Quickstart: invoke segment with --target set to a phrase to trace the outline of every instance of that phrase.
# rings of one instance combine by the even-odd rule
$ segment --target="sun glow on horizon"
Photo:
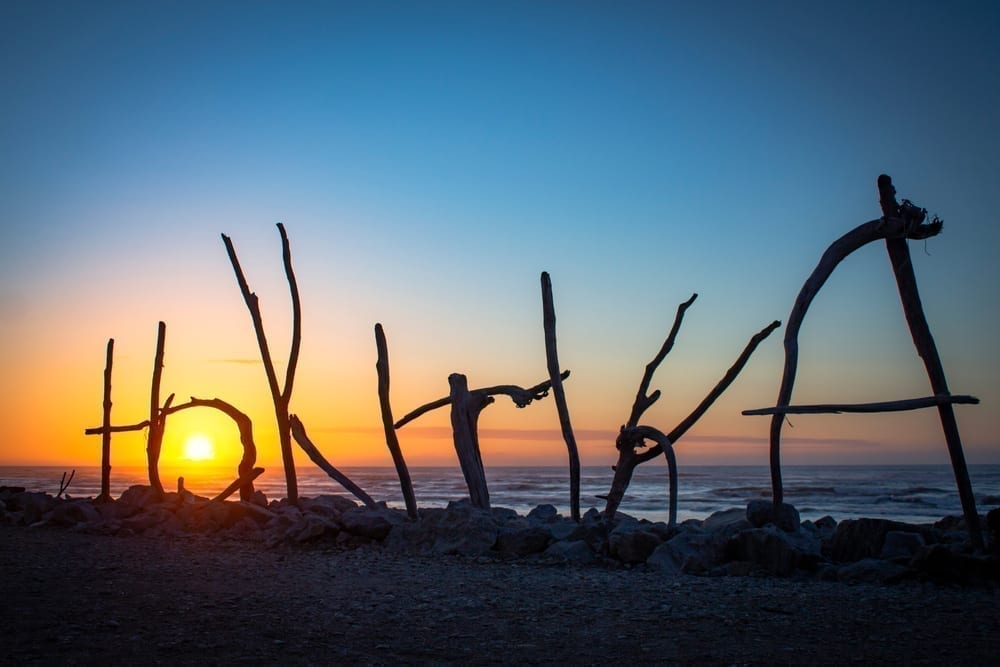
[[[212,440],[204,434],[193,434],[185,440],[183,449],[185,459],[192,461],[205,461],[213,459],[215,455],[215,449]]]

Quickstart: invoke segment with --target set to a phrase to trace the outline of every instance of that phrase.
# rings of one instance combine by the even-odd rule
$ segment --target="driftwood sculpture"
[[[619,453],[611,488],[606,498],[605,517],[613,518],[623,499],[636,467],[640,464],[662,455],[667,458],[669,481],[669,525],[676,523],[677,503],[677,473],[673,445],[689,430],[736,378],[757,347],[781,323],[776,320],[753,336],[735,363],[688,417],[667,434],[653,427],[639,425],[639,421],[646,410],[660,398],[661,392],[657,389],[651,394],[647,393],[654,373],[673,346],[686,311],[698,296],[694,293],[689,300],[679,305],[672,327],[660,350],[646,368],[640,383],[628,421],[621,428],[616,444]],[[644,450],[647,438],[657,443],[652,447]]]
[[[398,476],[408,516],[412,519],[418,518],[417,505],[409,472],[394,428],[389,393],[390,384],[389,363],[387,343],[383,328],[380,323],[376,323],[374,328],[377,354],[376,370],[378,378],[378,390],[380,410],[387,447],[390,451]]]
[[[508,395],[518,408],[522,408],[545,397],[551,387],[551,380],[547,380],[527,389],[513,385],[503,385],[473,390],[469,390],[466,375],[454,373],[449,376],[450,395],[428,403],[412,411],[396,422],[394,428],[399,429],[427,412],[451,404],[451,418],[454,445],[473,506],[485,509],[490,509],[489,494],[478,439],[478,419],[482,410],[495,401],[494,395]],[[568,370],[559,375],[563,381],[570,375]]]
[[[569,415],[567,402],[562,382],[557,350],[556,321],[550,275],[546,272],[541,272],[541,284],[543,308],[543,324],[547,363],[554,400],[556,404],[562,434],[568,450],[570,478],[570,500],[571,516],[574,521],[580,521],[580,459]]]
[[[281,238],[283,263],[290,290],[293,316],[291,342],[283,387],[279,385],[264,329],[257,295],[250,291],[230,237],[222,233],[222,238],[237,279],[239,287],[251,316],[274,407],[278,430],[280,448],[285,475],[288,500],[295,504],[298,498],[297,481],[290,434],[289,407],[301,342],[301,307],[297,284],[292,267],[289,241],[283,225],[276,223]]]
[[[256,458],[256,451],[250,418],[231,404],[218,398],[202,399],[191,397],[187,403],[172,406],[174,394],[169,395],[161,408],[158,403],[162,374],[166,324],[159,321],[155,359],[151,383],[150,418],[134,424],[115,426],[110,424],[111,391],[111,365],[114,340],[109,341],[105,380],[104,420],[102,426],[85,430],[86,435],[102,435],[104,441],[102,475],[102,490],[98,500],[110,500],[110,466],[107,462],[110,454],[111,433],[149,429],[147,440],[147,467],[151,489],[161,496],[164,492],[158,470],[158,466],[167,416],[180,411],[197,407],[207,407],[221,411],[232,419],[239,431],[243,454],[238,467],[238,476],[235,488],[239,488],[242,501],[248,501],[253,493],[253,481],[260,473],[252,475]]]
[[[771,414],[770,441],[770,462],[775,513],[779,511],[783,498],[780,459],[780,437],[785,415],[795,413],[878,412],[936,407],[939,413],[970,537],[975,547],[982,549],[984,544],[974,497],[953,408],[954,403],[978,403],[978,399],[970,396],[955,396],[950,393],[941,362],[922,307],[906,239],[925,239],[941,233],[943,224],[937,217],[925,224],[926,211],[905,200],[901,204],[896,201],[896,191],[888,175],[878,176],[877,184],[883,216],[858,226],[832,243],[804,284],[793,306],[784,337],[785,361],[776,407],[746,411],[742,414]],[[925,366],[934,395],[930,397],[858,405],[838,404],[819,406],[791,406],[790,401],[797,367],[798,351],[798,333],[811,302],[833,271],[843,259],[866,244],[885,239],[905,316],[915,347]]]
[[[370,507],[374,507],[376,503],[366,492],[346,475],[330,463],[308,437],[303,424],[295,414],[289,416],[291,433],[295,440],[314,463],[331,477],[363,502]]]

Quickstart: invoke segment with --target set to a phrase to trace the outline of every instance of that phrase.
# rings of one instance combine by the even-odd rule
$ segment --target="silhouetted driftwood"
[[[263,473],[265,469],[261,467],[255,467],[242,474],[233,482],[220,493],[211,500],[216,501],[223,501],[238,489],[242,489],[253,486],[253,481]]]
[[[389,393],[390,384],[389,363],[387,344],[383,328],[380,323],[376,323],[374,328],[375,334],[377,353],[376,369],[378,378],[378,391],[381,415],[387,447],[390,451],[398,476],[408,515],[412,519],[418,518],[417,505],[409,472],[394,428]]]
[[[431,410],[451,405],[451,421],[453,433],[453,441],[462,471],[474,506],[485,509],[490,507],[489,494],[482,462],[478,438],[478,420],[480,412],[495,400],[492,396],[504,394],[510,397],[517,407],[523,408],[532,402],[545,397],[551,387],[551,380],[547,380],[527,389],[513,385],[502,385],[469,391],[466,376],[454,372],[449,377],[450,396],[428,403],[412,411],[396,422],[394,427],[398,429]],[[571,373],[567,369],[558,376],[564,381]]]
[[[894,272],[905,317],[916,349],[923,362],[935,395],[946,396],[950,394],[942,364],[924,313],[909,252],[906,236],[888,236],[886,240],[887,249]],[[963,510],[973,545],[980,550],[985,549],[974,496],[955,415],[951,403],[941,403],[937,406]],[[895,200],[896,191],[888,175],[882,174],[877,181],[884,220],[901,220],[910,237],[913,230],[920,230],[926,212],[917,208],[904,199],[902,208]],[[936,219],[927,227],[941,229],[940,221]]]
[[[184,410],[196,407],[208,407],[219,411],[230,417],[238,428],[243,453],[238,466],[238,475],[242,478],[247,477],[254,468],[256,460],[256,448],[253,436],[252,422],[248,415],[244,413],[231,404],[219,398],[203,399],[191,397],[187,403],[174,406],[170,406],[171,396],[161,412],[164,418],[168,415]],[[243,486],[239,487],[241,500],[249,501],[254,491],[253,481],[256,476],[249,478]]]
[[[822,256],[819,263],[804,283],[792,308],[784,338],[785,362],[777,401],[772,413],[770,429],[770,462],[772,481],[772,496],[776,509],[783,501],[780,456],[780,438],[796,375],[798,355],[798,334],[809,306],[834,269],[849,255],[870,242],[885,239],[893,268],[904,312],[914,343],[927,371],[935,397],[951,397],[942,366],[922,308],[907,244],[907,239],[924,239],[939,234],[943,224],[936,218],[930,223],[924,224],[925,212],[906,200],[902,206],[896,202],[894,188],[888,175],[880,175],[878,185],[883,217],[860,225],[833,242]],[[956,400],[930,404],[938,408],[961,500],[973,543],[980,549],[983,545],[974,499],[952,405]]]
[[[875,402],[858,404],[823,404],[774,407],[746,410],[742,411],[742,415],[753,416],[784,414],[829,414],[852,413],[875,413],[914,410],[948,404],[979,404],[979,399],[973,396],[961,395],[949,395],[947,396],[934,396],[894,401]]]
[[[111,439],[111,410],[112,406],[111,393],[111,385],[114,339],[109,339],[106,351],[106,364],[104,372],[104,384],[102,434],[102,464],[101,491],[96,500],[100,502],[106,502],[111,500],[110,489],[110,476],[111,468],[110,461]]]
[[[171,394],[158,411],[157,419],[160,423],[161,433],[165,426],[165,420],[171,414],[196,407],[207,407],[221,411],[233,420],[239,431],[243,454],[238,467],[238,476],[243,477],[253,469],[256,458],[256,449],[253,437],[251,420],[247,415],[228,402],[217,398],[208,399],[190,398],[188,402],[177,405],[171,405],[175,394]],[[87,428],[84,433],[89,435],[106,434],[109,438],[111,433],[137,431],[150,427],[150,421],[147,420],[133,424],[120,426],[107,426]],[[241,500],[248,501],[254,490],[251,478],[246,485],[240,488]],[[158,451],[156,459],[151,465],[158,467]],[[154,475],[159,479],[158,468]]]
[[[75,476],[75,468],[69,475],[68,480],[65,470],[61,479],[58,493],[56,494],[56,498],[61,498],[68,488],[72,481]]]
[[[164,491],[158,472],[158,462],[162,447],[165,423],[160,414],[159,396],[162,376],[166,325],[161,320],[158,324],[157,339],[151,383],[150,395],[149,426],[147,437],[147,466],[150,485],[154,492],[162,496]]]
[[[309,438],[301,421],[294,414],[289,416],[291,433],[295,440],[312,461],[333,479],[358,498],[367,506],[373,507],[377,504],[364,490],[331,464],[326,459]]]
[[[570,500],[571,516],[574,521],[580,521],[580,459],[570,419],[566,397],[562,383],[557,351],[556,320],[550,275],[546,272],[541,272],[541,283],[543,310],[543,325],[547,364],[554,400],[556,404],[562,435],[568,451],[570,479]]]
[[[740,355],[723,377],[693,411],[672,430],[667,435],[651,427],[640,427],[637,423],[646,409],[659,398],[661,392],[646,393],[653,374],[672,347],[686,310],[696,298],[696,293],[686,302],[679,305],[673,326],[658,354],[647,366],[637,394],[629,420],[622,428],[616,442],[619,453],[611,488],[606,498],[605,517],[613,517],[623,498],[636,467],[640,464],[662,455],[667,456],[668,468],[677,466],[671,446],[680,439],[724,392],[736,378],[760,343],[765,339],[780,325],[780,321],[774,321],[752,337]],[[672,503],[676,503],[676,494],[673,490],[677,472],[670,472],[672,482],[671,493]],[[645,450],[644,439],[652,439],[657,444]],[[670,510],[676,517],[676,507]]]
[[[288,500],[293,503],[297,502],[298,495],[296,475],[290,435],[289,406],[301,342],[301,307],[297,284],[292,267],[289,241],[283,225],[276,223],[281,237],[283,264],[290,289],[293,315],[291,344],[283,387],[279,385],[277,376],[267,342],[257,295],[250,290],[230,238],[223,233],[222,238],[235,273],[239,287],[251,316],[274,407],[278,430],[280,447],[285,474]]]

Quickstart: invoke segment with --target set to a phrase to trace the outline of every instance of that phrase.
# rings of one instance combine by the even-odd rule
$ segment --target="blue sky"
[[[545,377],[537,274],[553,274],[563,366],[574,370],[567,389],[577,428],[614,430],[625,419],[643,366],[659,347],[679,302],[699,292],[677,347],[654,383],[668,394],[648,417],[665,429],[684,416],[733,360],[750,335],[774,319],[785,320],[797,291],[827,245],[846,230],[879,215],[875,177],[890,172],[900,192],[946,220],[942,236],[911,247],[924,302],[954,392],[977,394],[985,404],[958,412],[971,460],[998,461],[1000,383],[997,244],[999,8],[992,2],[756,3],[377,3],[7,2],[0,7],[0,78],[5,92],[0,127],[0,316],[0,352],[5,368],[0,458],[13,460],[38,426],[18,417],[61,403],[68,414],[98,420],[103,343],[118,339],[122,383],[145,384],[157,319],[166,319],[178,393],[235,396],[234,403],[266,404],[266,384],[258,367],[234,379],[219,359],[256,357],[254,340],[217,234],[232,235],[279,348],[287,336],[287,297],[273,224],[282,220],[290,233],[306,314],[298,408],[308,423],[333,433],[378,426],[370,327],[381,320],[390,338],[398,414],[446,393],[448,372],[466,371],[473,386],[512,382],[529,385]],[[884,249],[872,245],[849,259],[825,288],[804,328],[796,402],[885,400],[930,393],[903,322]],[[774,403],[782,361],[779,329],[704,423],[682,458],[764,463],[767,455],[759,443],[736,450],[729,440],[766,435],[766,419],[739,417],[739,410]],[[857,438],[872,446],[842,454],[852,461],[947,460],[933,414],[797,419],[796,431],[805,442]],[[558,429],[549,405],[522,411],[496,406],[491,428]],[[82,424],[66,418],[43,436],[85,453]],[[505,462],[536,456],[530,445],[513,440],[485,453]],[[805,445],[792,461],[842,460],[841,449]],[[613,458],[611,443],[594,443],[585,464]],[[561,461],[558,443],[538,441],[539,460]],[[129,397],[121,396],[122,421],[133,421]],[[330,441],[350,457],[348,442]]]

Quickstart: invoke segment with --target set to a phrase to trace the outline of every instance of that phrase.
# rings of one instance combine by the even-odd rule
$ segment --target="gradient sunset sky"
[[[664,340],[678,303],[698,292],[673,351],[651,384],[665,394],[642,421],[668,431],[693,408],[735,359],[751,335],[776,318],[785,321],[802,283],[833,239],[880,214],[875,177],[888,172],[900,193],[946,221],[942,236],[910,244],[923,301],[953,392],[979,396],[982,405],[955,408],[970,463],[1000,463],[1000,225],[997,196],[1000,191],[1000,4],[993,2],[505,2],[499,3],[0,2],[0,225],[0,464],[99,465],[100,439],[82,432],[100,424],[105,344],[115,338],[114,423],[145,420],[158,320],[168,323],[162,395],[221,397],[251,414],[263,464],[279,461],[273,411],[251,324],[219,235],[231,235],[252,289],[257,292],[280,373],[289,347],[290,308],[275,222],[287,227],[304,308],[302,355],[291,407],[334,465],[392,465],[380,431],[372,327],[381,321],[388,337],[395,416],[447,394],[449,372],[467,373],[471,387],[536,383],[546,378],[539,273],[552,274],[562,366],[573,372],[565,387],[585,466],[614,462],[614,434],[627,417],[643,370]],[[930,386],[906,328],[884,244],[872,244],[847,259],[820,294],[803,326],[795,403],[879,401],[929,395]],[[785,463],[947,463],[936,410],[884,415],[794,416],[783,447]],[[676,448],[680,464],[767,464],[768,418],[740,416],[740,410],[774,405],[783,362],[780,328],[759,349],[735,385]],[[485,465],[563,464],[567,457],[550,397],[521,411],[503,398],[479,422]],[[169,420],[163,460],[177,460],[186,436],[206,432],[227,462],[238,459],[236,430],[221,416],[193,409]],[[445,411],[437,411],[398,432],[408,463],[456,465]],[[142,463],[144,435],[115,436],[112,464]]]

